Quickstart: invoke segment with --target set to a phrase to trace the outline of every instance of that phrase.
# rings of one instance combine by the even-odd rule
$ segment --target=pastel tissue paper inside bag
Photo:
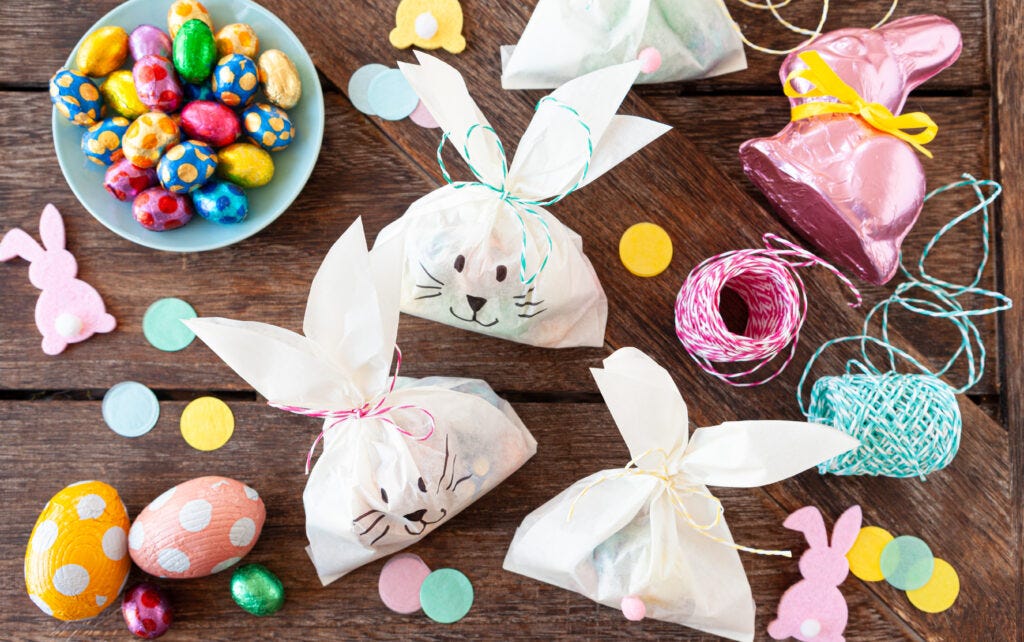
[[[636,60],[643,50],[653,48],[660,58],[660,66],[649,73],[643,73],[635,80],[639,84],[658,83],[700,79],[743,70],[747,65],[742,41],[722,0],[540,0],[517,44],[501,47],[503,89],[553,88],[573,78],[601,68]]]
[[[687,407],[668,372],[636,348],[621,348],[604,361],[604,368],[591,370],[633,460],[624,468],[598,472],[579,481],[527,516],[516,532],[503,568],[583,595],[608,607],[619,608],[624,598],[638,598],[645,604],[647,616],[737,640],[753,640],[755,605],[737,550],[755,553],[789,555],[788,551],[766,551],[735,545],[724,518],[722,503],[709,492],[707,485],[746,488],[776,483],[859,445],[857,440],[833,428],[810,423],[786,421],[734,421],[689,432]]]
[[[312,468],[303,495],[309,553],[321,581],[326,585],[362,565],[413,544],[499,484],[535,453],[537,444],[509,404],[495,395],[485,381],[444,377],[415,380],[396,376],[401,357],[396,348],[399,294],[404,244],[401,235],[379,243],[368,253],[361,223],[358,219],[329,251],[311,286],[303,326],[304,336],[269,324],[203,317],[187,322],[197,335],[273,406],[296,413],[324,419],[323,431],[312,447],[323,440],[323,451]],[[293,454],[300,467],[303,453],[300,448]],[[398,354],[394,377],[390,373],[394,354]]]
[[[581,237],[544,209],[594,180],[667,131],[670,127],[638,117],[615,115],[639,70],[637,62],[612,67],[573,80],[541,100],[509,166],[503,145],[468,92],[464,79],[454,68],[430,56],[416,52],[420,65],[398,64],[424,104],[443,129],[442,148],[447,140],[464,160],[475,181],[452,181],[439,147],[438,155],[447,183],[413,203],[405,214],[381,232],[381,239],[404,233],[406,250],[401,301],[403,312],[485,334],[541,347],[603,346],[607,312],[607,299],[592,266],[583,251]],[[595,210],[584,215],[603,216]]]

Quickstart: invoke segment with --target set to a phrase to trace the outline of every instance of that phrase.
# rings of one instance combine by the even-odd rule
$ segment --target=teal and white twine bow
[[[533,283],[548,264],[553,247],[553,240],[548,223],[535,207],[545,207],[561,200],[581,187],[590,169],[594,148],[591,130],[577,110],[551,96],[546,96],[536,103],[536,110],[547,104],[566,110],[574,117],[584,132],[586,139],[586,157],[577,180],[569,189],[547,200],[527,199],[511,193],[507,184],[509,171],[507,157],[503,144],[492,127],[476,123],[468,128],[463,145],[463,157],[477,181],[465,182],[454,182],[446,167],[442,154],[445,143],[450,137],[449,131],[443,134],[437,150],[437,160],[445,181],[456,189],[472,187],[484,188],[497,194],[500,201],[504,202],[515,216],[521,231],[520,282],[527,286]],[[501,163],[501,182],[496,184],[488,182],[473,163],[469,149],[469,142],[473,134],[478,131],[487,132],[493,136]],[[541,227],[545,238],[546,248],[540,265],[531,275],[527,276],[527,263],[529,244],[528,224],[524,214],[533,218]]]

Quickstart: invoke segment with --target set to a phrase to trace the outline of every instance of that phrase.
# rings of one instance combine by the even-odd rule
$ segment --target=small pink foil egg
[[[660,51],[653,47],[647,47],[639,52],[638,57],[641,72],[645,74],[650,74],[656,72],[660,67],[662,63],[662,57]]]
[[[181,227],[190,221],[193,216],[193,208],[187,197],[169,192],[161,187],[153,187],[144,191],[133,200],[132,212],[136,221],[144,227],[152,231],[166,231]]]
[[[128,629],[136,636],[145,639],[155,639],[165,634],[169,629],[173,621],[173,611],[169,600],[165,593],[156,585],[149,583],[139,583],[127,590],[123,596],[122,605],[122,613]]]
[[[197,100],[187,104],[181,112],[181,128],[185,131],[189,138],[195,139],[208,143],[217,149],[234,143],[241,133],[241,126],[237,115],[230,108],[218,102],[212,101]]]
[[[177,111],[182,103],[183,91],[173,65],[170,60],[162,56],[152,54],[143,57],[136,62],[132,71],[137,94],[141,102],[151,110],[169,113]]]
[[[120,201],[127,201],[134,200],[140,193],[149,188],[156,186],[159,182],[155,168],[139,168],[126,159],[122,158],[107,169],[104,180],[104,188],[112,195]]]
[[[129,47],[133,60],[138,60],[148,55],[158,55],[170,59],[172,52],[172,42],[169,36],[159,28],[152,25],[144,24],[133,30],[129,37]]]

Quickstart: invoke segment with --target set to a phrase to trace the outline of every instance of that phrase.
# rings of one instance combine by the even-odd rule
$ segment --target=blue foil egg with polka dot
[[[239,186],[225,180],[213,178],[191,193],[195,211],[204,218],[212,222],[220,224],[235,224],[244,220],[248,212],[248,200],[245,191]]]
[[[219,101],[232,108],[241,107],[249,104],[255,95],[258,88],[258,70],[256,64],[252,59],[240,54],[230,54],[221,58],[215,67],[211,82],[213,91]]]
[[[84,155],[91,161],[98,165],[107,166],[119,160],[124,156],[122,148],[122,140],[130,124],[129,120],[121,116],[117,116],[100,121],[87,129],[82,138],[81,145]]]
[[[103,106],[98,87],[85,75],[77,71],[65,68],[61,68],[50,80],[49,89],[51,100],[58,112],[66,119],[75,124],[85,126],[92,126],[102,117]]]
[[[190,193],[207,182],[213,175],[216,169],[218,160],[213,148],[207,144],[197,140],[187,140],[168,149],[160,160],[157,169],[157,175],[164,189],[177,194]]]
[[[183,83],[184,103],[195,101],[214,101],[217,99],[209,81],[199,84]]]
[[[245,109],[242,115],[243,126],[247,136],[253,143],[268,151],[274,152],[285,149],[294,140],[295,130],[289,117],[283,109],[266,103],[259,103]]]

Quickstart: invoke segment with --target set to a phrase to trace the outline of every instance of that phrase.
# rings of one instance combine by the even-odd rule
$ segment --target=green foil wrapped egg
[[[208,78],[217,55],[215,40],[210,28],[204,21],[193,19],[184,23],[177,32],[173,42],[173,64],[179,75],[184,80],[191,83],[198,83]]]
[[[283,606],[285,599],[284,587],[277,576],[261,564],[252,563],[239,566],[233,573],[230,584],[232,597],[238,606],[250,613],[257,616],[266,616],[275,613]]]

